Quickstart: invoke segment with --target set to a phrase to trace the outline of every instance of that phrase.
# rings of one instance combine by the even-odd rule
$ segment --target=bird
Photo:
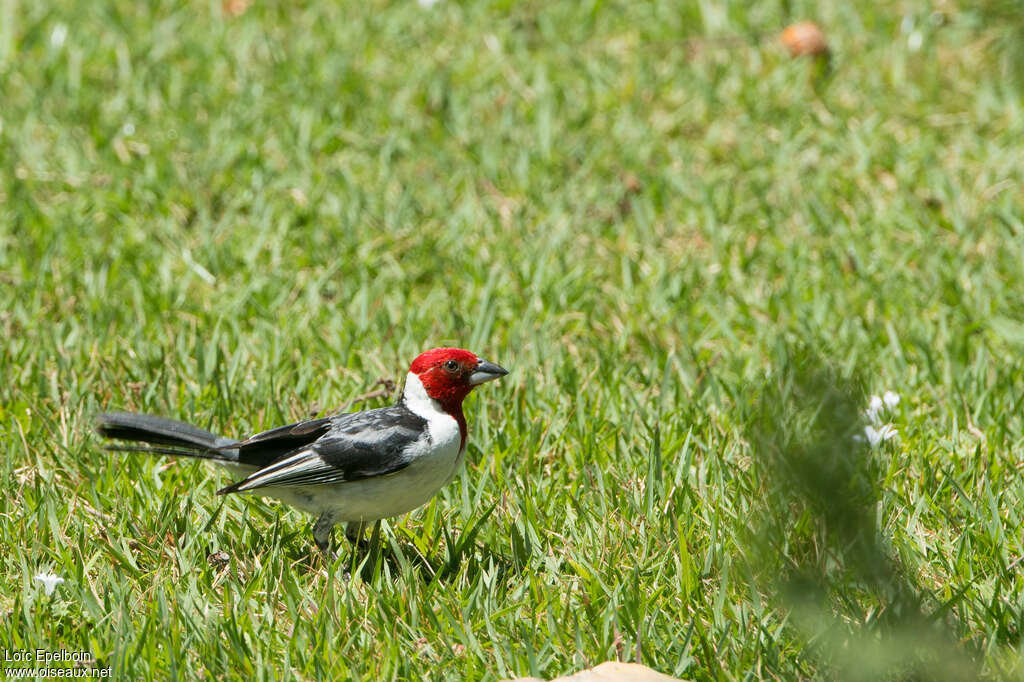
[[[128,443],[107,445],[107,450],[190,457],[212,461],[235,471],[241,478],[217,491],[218,495],[249,493],[270,497],[315,516],[311,534],[320,551],[329,555],[334,526],[345,522],[347,538],[358,546],[364,525],[406,513],[426,503],[454,477],[464,461],[468,430],[461,403],[476,386],[506,376],[509,371],[462,348],[442,347],[424,351],[411,363],[400,399],[392,406],[307,420],[267,430],[240,440],[219,436],[193,425],[152,415],[120,411],[105,412],[97,416],[96,430],[102,437]]]

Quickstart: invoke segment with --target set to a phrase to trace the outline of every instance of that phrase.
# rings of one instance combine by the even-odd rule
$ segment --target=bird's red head
[[[457,348],[436,348],[424,352],[417,357],[412,364],[409,371],[417,376],[429,396],[439,402],[451,413],[459,410],[464,399],[476,385],[499,378],[509,373],[504,368],[480,358],[470,351]]]

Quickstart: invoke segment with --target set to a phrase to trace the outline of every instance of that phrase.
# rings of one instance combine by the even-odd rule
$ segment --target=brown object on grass
[[[224,14],[234,17],[242,16],[250,5],[250,0],[222,0],[222,10]]]
[[[806,55],[815,56],[826,55],[830,52],[825,34],[818,25],[810,21],[802,21],[789,26],[780,34],[780,40],[794,58]]]
[[[636,664],[616,662],[605,662],[593,668],[553,680],[550,682],[684,682],[675,678],[670,677],[645,666]],[[545,682],[539,678],[519,678],[505,682]]]

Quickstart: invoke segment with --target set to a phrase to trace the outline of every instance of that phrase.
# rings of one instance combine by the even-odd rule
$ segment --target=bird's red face
[[[509,373],[504,368],[480,358],[470,351],[456,348],[435,348],[420,354],[410,366],[410,372],[417,375],[429,396],[446,406],[457,407],[475,386],[501,377]]]

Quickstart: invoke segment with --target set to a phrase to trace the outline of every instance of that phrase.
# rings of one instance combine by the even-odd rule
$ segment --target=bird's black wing
[[[263,467],[304,446],[310,445],[330,431],[333,417],[327,417],[295,423],[259,433],[239,442],[226,446],[238,450],[238,459],[240,463]]]
[[[426,421],[402,405],[329,418],[330,426],[313,442],[296,448],[240,481],[221,490],[219,494],[246,491],[268,486],[301,486],[349,482],[393,473],[410,465],[410,454],[406,448],[418,439],[429,437]]]

